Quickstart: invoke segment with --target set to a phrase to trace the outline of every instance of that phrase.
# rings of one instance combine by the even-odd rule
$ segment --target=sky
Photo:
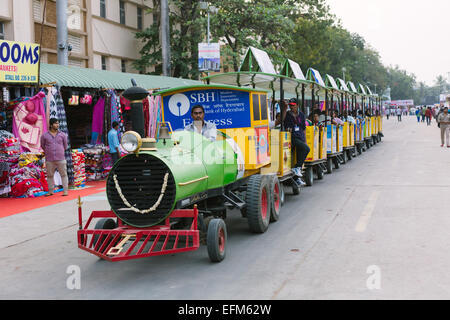
[[[417,82],[422,81],[429,85],[433,85],[437,76],[442,75],[447,78],[450,72],[450,0],[326,0],[333,14],[340,20],[343,27],[349,31],[357,33],[363,37],[380,55],[382,63],[387,66],[396,65],[410,73],[415,74]]]

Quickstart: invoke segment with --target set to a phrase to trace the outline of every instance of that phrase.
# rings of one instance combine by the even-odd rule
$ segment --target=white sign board
[[[413,106],[414,104],[414,100],[396,100],[394,101],[390,101],[390,105],[393,106]]]
[[[254,57],[255,57],[260,68],[262,73],[276,74],[275,68],[274,67],[268,55],[265,51],[252,47],[248,48],[252,51]]]
[[[295,79],[302,80],[306,80],[301,69],[301,68],[298,63],[293,61],[289,59],[288,58],[289,65],[291,68],[293,72]]]
[[[332,88],[336,90],[339,90],[334,78],[331,76],[327,74],[326,76]]]
[[[198,46],[199,55],[198,60],[199,71],[209,71],[220,72],[220,43],[199,43]]]
[[[338,77],[338,81],[340,85],[340,89],[346,91],[350,91],[348,87],[344,81],[345,80],[343,80],[339,78]]]
[[[312,68],[310,68],[310,70],[315,80],[315,82],[324,87],[326,87],[324,82],[319,72],[316,70]]]

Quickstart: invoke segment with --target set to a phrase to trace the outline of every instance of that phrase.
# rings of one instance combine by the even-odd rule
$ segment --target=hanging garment
[[[100,143],[102,142],[97,139],[101,138],[103,130],[103,123],[104,111],[105,99],[102,97],[100,97],[94,107],[93,114],[92,127],[92,131],[91,144],[95,144]]]
[[[58,90],[55,96],[57,111],[57,117],[59,124],[59,130],[66,134],[68,147],[65,151],[65,157],[67,164],[67,172],[70,185],[74,180],[73,168],[72,157],[71,146],[70,142],[66,116],[64,103],[60,93]]]
[[[123,128],[123,123],[120,110],[120,100],[118,103],[118,97],[114,90],[109,90],[108,93],[110,94],[111,98],[110,112],[111,116],[111,123],[115,121],[120,124],[119,125],[119,141],[121,137],[121,132],[120,128],[121,124]]]
[[[144,121],[144,129],[147,136],[148,134],[150,125],[149,120],[149,100],[147,96],[143,101],[143,105]]]
[[[43,151],[40,145],[40,137],[47,129],[45,114],[45,110],[43,104],[43,99],[46,95],[40,91],[37,95],[27,100],[21,102],[13,109],[13,132],[15,136],[19,138],[22,152],[30,152],[39,153]]]
[[[161,101],[160,96],[152,96],[150,95],[148,99],[149,101],[149,129],[148,136],[151,137],[155,138],[156,136],[156,131],[157,123],[160,121],[161,117],[161,109],[160,111],[161,106],[160,105]]]

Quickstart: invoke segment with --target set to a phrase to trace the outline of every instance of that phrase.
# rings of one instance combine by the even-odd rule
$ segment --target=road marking
[[[355,230],[357,232],[363,232],[365,231],[370,219],[375,207],[377,199],[379,195],[379,191],[373,191],[370,196],[368,202],[365,207],[356,225]]]

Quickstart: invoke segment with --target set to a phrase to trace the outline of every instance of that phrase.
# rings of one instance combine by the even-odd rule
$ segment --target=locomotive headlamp
[[[128,152],[138,152],[141,147],[142,143],[142,139],[140,135],[137,133],[133,131],[128,131],[123,134],[121,141],[121,144],[124,149]]]

